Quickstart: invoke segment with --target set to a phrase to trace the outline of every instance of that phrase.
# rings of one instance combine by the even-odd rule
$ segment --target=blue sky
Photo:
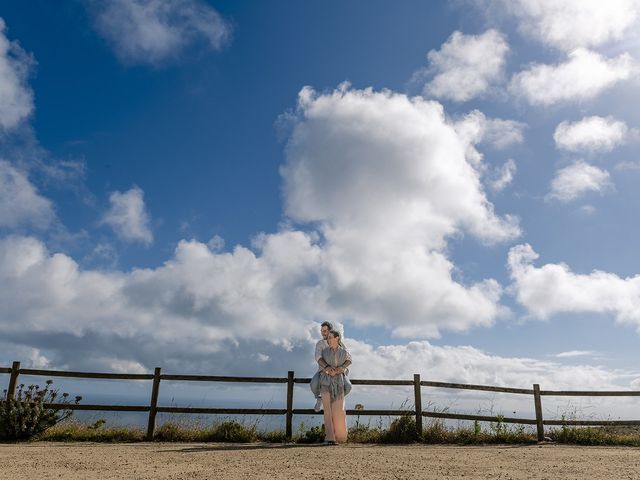
[[[59,368],[147,371],[158,365],[173,371],[233,373],[276,374],[298,364],[305,374],[314,370],[310,353],[320,320],[340,323],[355,355],[355,377],[408,377],[416,371],[435,380],[574,388],[640,388],[636,364],[640,305],[637,207],[640,197],[638,78],[640,5],[636,2],[458,1],[245,2],[138,0],[101,2],[0,2],[0,233],[1,254],[0,362]]]

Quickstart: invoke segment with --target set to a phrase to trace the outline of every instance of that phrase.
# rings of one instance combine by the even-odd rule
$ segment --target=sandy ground
[[[348,444],[341,446],[320,446],[249,444],[186,444],[164,443],[110,444],[78,443],[47,443],[16,444],[0,444],[0,478],[8,480],[34,479],[186,479],[192,480],[211,479],[457,479],[640,479],[640,449],[621,447],[582,447],[558,445],[513,446],[442,446],[414,445],[392,446]]]

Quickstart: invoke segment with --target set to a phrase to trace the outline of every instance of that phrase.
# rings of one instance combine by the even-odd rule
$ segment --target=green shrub
[[[255,427],[248,427],[236,421],[226,421],[219,424],[209,433],[209,438],[206,440],[220,442],[237,442],[244,443],[256,441],[258,437]]]
[[[58,403],[71,406],[68,393],[64,393],[59,397],[58,390],[51,388],[52,381],[47,379],[45,388],[41,389],[38,385],[32,384],[25,388],[25,384],[20,384],[14,398],[8,398],[6,389],[0,404],[0,439],[14,441],[30,439],[72,416],[73,411],[69,409],[58,410],[46,407],[45,404],[52,403]],[[77,396],[74,404],[80,403],[81,397]]]
[[[410,443],[418,440],[418,437],[416,429],[416,422],[414,417],[410,415],[402,415],[392,421],[388,429],[382,433],[380,441],[384,443]]]
[[[314,443],[318,443],[324,441],[325,437],[325,428],[323,424],[319,426],[314,426],[307,430],[302,433],[296,440],[297,443],[309,444]]]
[[[259,434],[259,440],[266,442],[273,443],[285,443],[287,440],[285,431],[277,430],[279,431],[265,432]]]
[[[97,430],[104,426],[106,424],[106,420],[104,419],[99,419],[91,425],[90,424],[89,428],[95,430]]]
[[[361,443],[380,443],[383,432],[381,429],[367,425],[357,424],[348,430],[348,439],[350,442]]]
[[[423,434],[422,438],[425,443],[437,444],[446,443],[450,443],[452,435],[451,434],[452,432],[447,428],[442,420],[435,420],[432,422],[423,429]]]

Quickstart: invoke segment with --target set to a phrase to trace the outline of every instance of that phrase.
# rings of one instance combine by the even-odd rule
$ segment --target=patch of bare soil
[[[170,479],[174,480],[257,479],[423,479],[640,479],[640,449],[625,447],[584,447],[560,445],[492,446],[374,445],[348,444],[339,446],[254,444],[192,444],[158,443],[114,444],[40,442],[25,444],[0,444],[0,478],[8,480],[87,479]]]

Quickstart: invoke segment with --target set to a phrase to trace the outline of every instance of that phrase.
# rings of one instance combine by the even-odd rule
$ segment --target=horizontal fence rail
[[[287,378],[271,377],[244,377],[222,376],[192,375],[168,375],[164,374],[159,377],[163,380],[188,381],[217,382],[228,382],[251,383],[287,383]]]
[[[540,395],[559,396],[640,396],[640,391],[561,391],[541,390]]]
[[[59,410],[70,410],[93,411],[112,411],[135,412],[147,412],[151,410],[150,405],[114,405],[92,404],[71,404],[49,403],[45,403],[44,407]]]
[[[520,394],[527,394],[531,395],[535,392],[531,389],[513,388],[506,387],[488,386],[483,385],[463,384],[429,381],[422,381],[421,384],[423,386],[443,388],[464,389],[483,391],[487,391]]]
[[[91,379],[105,379],[128,380],[152,380],[155,376],[152,374],[132,374],[110,373],[81,372],[73,371],[41,370],[43,369],[20,369],[20,374],[25,375],[39,376],[56,377],[84,378]]]
[[[63,404],[59,403],[44,404],[48,408],[62,410],[149,412],[147,439],[153,440],[157,413],[280,415],[286,415],[286,437],[291,440],[293,415],[319,415],[314,409],[293,409],[293,398],[294,384],[310,384],[311,378],[294,378],[294,371],[289,371],[286,377],[252,377],[196,375],[162,374],[160,368],[156,368],[153,374],[106,373],[31,369],[20,369],[20,362],[16,361],[9,367],[0,367],[0,374],[10,374],[7,399],[14,398],[19,375],[117,380],[153,380],[150,405]],[[541,396],[640,396],[640,391],[573,391],[541,390],[539,384],[534,384],[532,389],[429,381],[421,381],[419,374],[414,374],[413,380],[352,379],[352,385],[377,386],[414,386],[414,409],[347,409],[345,414],[359,416],[390,416],[415,415],[417,435],[422,436],[422,417],[445,419],[511,423],[531,425],[536,425],[538,441],[544,441],[544,425],[555,426],[627,426],[640,425],[640,420],[549,420],[543,418]],[[170,381],[221,382],[238,383],[287,384],[286,408],[234,408],[178,407],[158,406],[158,399],[161,380]],[[536,419],[423,411],[422,406],[422,387],[457,389],[533,395]]]

